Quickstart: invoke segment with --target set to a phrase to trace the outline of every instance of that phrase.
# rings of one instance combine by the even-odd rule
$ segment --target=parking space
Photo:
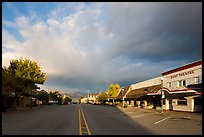
[[[130,117],[135,120],[135,121],[156,134],[161,135],[202,135],[202,114],[197,113],[181,112],[169,111],[165,111],[162,113],[155,110],[144,109],[131,107],[129,108],[119,108],[122,112]]]

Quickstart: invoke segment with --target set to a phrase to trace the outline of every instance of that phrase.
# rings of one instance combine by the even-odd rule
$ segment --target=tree
[[[64,102],[66,105],[69,101],[71,104],[72,99],[71,98],[67,96],[66,98],[65,96],[65,100]]]
[[[80,96],[78,100],[79,103],[81,103],[81,99],[85,98],[82,96]]]
[[[116,98],[120,90],[120,86],[121,85],[117,84],[115,86],[115,95],[114,95]]]
[[[55,102],[55,101],[59,103],[57,104],[61,104],[62,102],[62,96],[59,91],[50,91],[49,96],[52,101]]]
[[[98,101],[103,103],[104,105],[106,101],[108,97],[108,96],[105,90],[104,92],[100,93],[97,98]]]
[[[9,76],[8,69],[6,67],[2,67],[2,89],[6,90],[8,92],[12,92],[13,90],[11,83],[12,83],[12,78],[10,74]]]
[[[46,79],[45,77],[45,73],[41,71],[41,69],[39,65],[35,61],[31,61],[28,59],[23,59],[22,57],[19,59],[15,59],[10,61],[10,64],[8,68],[4,67],[1,71],[5,74],[4,75],[2,78],[4,88],[10,91],[10,90],[14,91],[15,95],[14,104],[14,109],[16,109],[17,101],[17,100],[21,95],[23,93],[34,90],[40,88],[36,85],[38,84],[42,84],[44,83]]]
[[[49,101],[49,94],[44,90],[42,90],[38,92],[36,97],[38,97],[36,98],[44,103]]]
[[[109,85],[108,96],[109,98],[113,99],[113,104],[115,104],[114,100],[117,96],[120,89],[120,85],[119,84],[113,85],[115,84],[111,84]]]

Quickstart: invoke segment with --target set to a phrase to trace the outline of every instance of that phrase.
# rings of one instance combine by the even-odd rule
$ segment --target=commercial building
[[[198,60],[189,64],[184,65],[180,67],[167,71],[162,73],[163,81],[163,91],[164,95],[163,104],[163,109],[166,110],[185,111],[194,112],[198,112],[202,111],[202,87],[198,85],[202,85],[202,60]],[[200,87],[199,88],[195,88],[198,87]]]
[[[161,96],[160,94],[161,86],[161,77],[157,77],[155,78],[154,78],[144,81],[134,84],[133,83],[130,87],[130,89],[126,94],[126,96],[125,96],[128,101],[129,106],[132,106],[144,108],[155,108],[161,104],[160,100]]]
[[[121,89],[118,95],[118,99],[124,98],[123,99],[128,106],[132,106],[136,107],[154,109],[158,107],[163,110],[185,111],[192,112],[202,112],[202,59],[194,62],[184,65],[174,69],[161,73],[162,76],[154,78],[131,85]]]

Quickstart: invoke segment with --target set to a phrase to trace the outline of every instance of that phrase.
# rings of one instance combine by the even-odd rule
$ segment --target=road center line
[[[78,114],[79,118],[78,116],[79,120],[79,135],[83,135],[86,134],[91,135],[90,130],[87,123],[85,116],[80,105],[78,105],[78,112],[79,110]]]
[[[80,108],[78,110],[79,122],[79,135],[82,135],[81,125],[81,121]]]
[[[168,117],[154,123],[155,124],[157,124],[173,116],[174,115],[172,115]]]
[[[82,109],[81,107],[81,112],[86,126],[88,133],[88,135],[91,135],[90,130],[87,123],[85,116],[82,110]]]

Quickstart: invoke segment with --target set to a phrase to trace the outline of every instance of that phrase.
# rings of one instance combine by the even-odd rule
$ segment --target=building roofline
[[[176,68],[162,73],[162,76],[170,74],[176,72],[190,68],[200,65],[202,65],[202,59],[195,61],[184,65]]]

